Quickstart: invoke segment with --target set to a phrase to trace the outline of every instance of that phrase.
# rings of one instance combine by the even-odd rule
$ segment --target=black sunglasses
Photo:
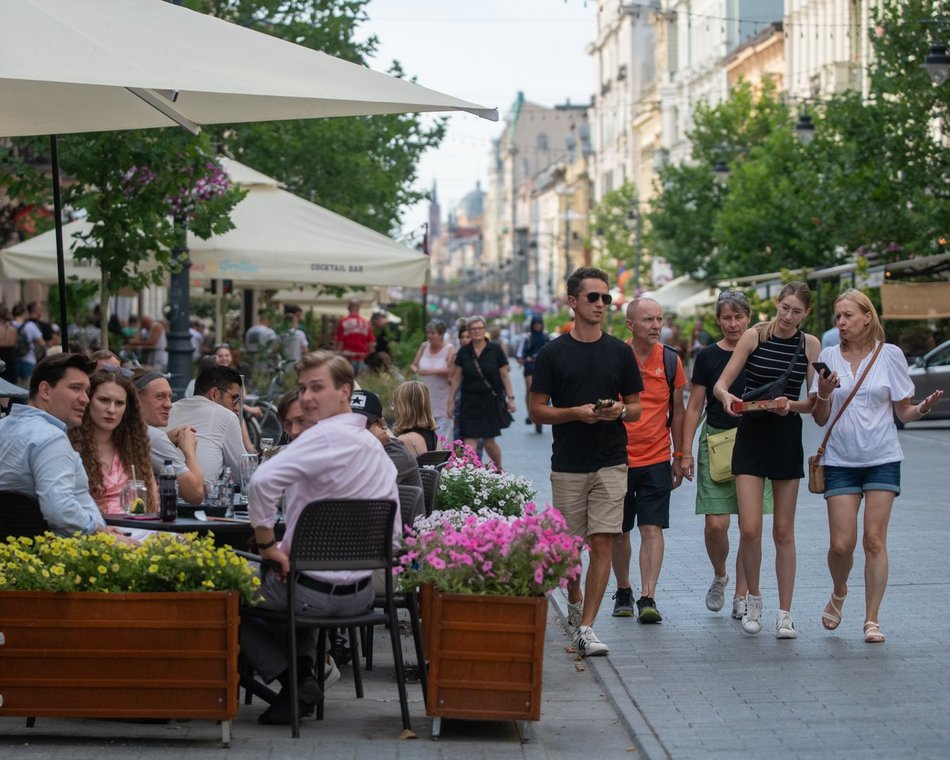
[[[604,305],[610,305],[612,302],[612,296],[608,293],[602,293],[590,292],[586,294],[586,299],[589,304],[595,304],[598,300],[602,301]]]

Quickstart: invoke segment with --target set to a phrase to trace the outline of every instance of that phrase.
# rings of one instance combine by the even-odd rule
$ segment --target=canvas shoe
[[[751,635],[757,635],[761,630],[762,600],[761,596],[756,597],[749,594],[746,598],[746,609],[742,619],[742,627],[744,632]]]
[[[340,671],[332,657],[328,657],[325,665],[324,684],[324,692],[340,680],[341,676]]]
[[[567,621],[568,625],[572,630],[576,630],[580,626],[583,612],[583,600],[575,603],[568,602],[568,610]]]
[[[612,615],[616,617],[632,617],[634,609],[633,603],[632,588],[618,588],[612,598],[615,600],[614,609]]]
[[[792,639],[797,638],[797,633],[791,616],[789,612],[783,610],[779,610],[776,623],[776,639]]]
[[[717,612],[723,608],[725,602],[724,593],[729,581],[728,574],[724,577],[715,577],[707,593],[705,602],[708,610]]]
[[[590,626],[583,626],[578,628],[574,640],[574,645],[580,657],[599,656],[605,656],[610,649],[598,639]]]
[[[743,596],[733,598],[731,618],[738,620],[741,620],[746,611],[746,598]]]

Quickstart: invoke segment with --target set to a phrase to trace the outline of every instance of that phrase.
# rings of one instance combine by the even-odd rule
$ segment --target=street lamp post
[[[629,211],[625,221],[628,229],[632,230],[634,234],[633,257],[633,295],[635,298],[638,294],[640,283],[641,249],[641,235],[642,231],[641,218],[638,201],[634,201],[634,204]]]

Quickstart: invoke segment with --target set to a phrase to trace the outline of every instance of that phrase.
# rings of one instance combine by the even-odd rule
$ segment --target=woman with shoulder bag
[[[732,405],[742,400],[729,390],[744,367],[746,378],[746,400],[771,396],[775,403],[771,410],[741,413],[732,460],[739,506],[740,534],[739,559],[745,572],[749,590],[742,622],[743,631],[754,636],[761,631],[762,598],[760,593],[761,541],[765,479],[771,480],[774,502],[773,538],[776,550],[776,571],[780,604],[776,624],[776,638],[797,638],[797,633],[790,613],[796,570],[794,524],[799,484],[804,475],[801,413],[811,412],[812,400],[799,400],[802,384],[812,376],[811,362],[817,359],[821,341],[800,331],[800,325],[810,311],[811,295],[807,284],[793,281],[783,288],[777,299],[777,315],[772,321],[757,324],[742,336],[714,388],[714,394],[729,415],[739,417]]]
[[[811,381],[811,392],[814,396],[813,419],[826,430],[826,439],[818,457],[824,468],[824,497],[827,503],[830,537],[828,564],[833,582],[832,595],[822,614],[823,627],[833,631],[840,625],[858,531],[858,516],[862,495],[865,501],[863,540],[865,555],[865,613],[864,640],[872,644],[886,640],[877,621],[888,577],[887,530],[893,503],[900,490],[900,462],[903,458],[893,415],[905,422],[920,420],[944,394],[940,389],[916,405],[911,400],[914,388],[903,353],[897,346],[884,343],[884,331],[873,304],[864,293],[851,288],[840,295],[834,305],[835,322],[840,334],[840,345],[823,349],[818,360],[828,366]]]
[[[460,348],[456,356],[447,411],[451,417],[454,413],[453,397],[457,388],[461,387],[460,418],[460,434],[465,443],[474,449],[480,437],[484,439],[484,448],[498,469],[502,470],[501,451],[496,439],[501,433],[502,427],[508,427],[511,420],[510,416],[515,410],[515,401],[512,389],[507,356],[501,347],[487,339],[485,319],[479,315],[469,319],[470,343]],[[500,417],[502,410],[507,410],[509,417],[503,421]]]
[[[738,291],[723,291],[716,302],[716,320],[723,336],[721,340],[701,349],[696,356],[692,373],[690,394],[685,416],[683,440],[685,448],[682,463],[685,477],[690,480],[697,476],[696,514],[705,515],[705,546],[715,575],[706,597],[706,607],[712,611],[719,611],[725,605],[725,592],[729,579],[726,566],[729,550],[729,529],[732,515],[739,511],[734,477],[731,473],[731,448],[723,434],[731,431],[733,437],[740,421],[725,412],[720,401],[710,392],[730,359],[738,342],[747,329],[751,318],[751,306],[745,294]],[[735,573],[735,591],[732,603],[732,618],[740,620],[745,611],[745,599],[748,589],[742,565],[737,555]],[[724,480],[713,469],[710,449],[722,444],[728,455],[728,478]],[[771,514],[773,510],[771,486],[767,481],[762,504],[764,513]],[[735,395],[741,395],[745,386],[745,374],[743,370],[728,389]],[[700,431],[695,461],[692,455],[691,444],[698,427]],[[705,406],[705,423],[702,418]]]

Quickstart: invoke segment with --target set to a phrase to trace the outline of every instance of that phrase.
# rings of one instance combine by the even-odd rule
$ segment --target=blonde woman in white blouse
[[[865,613],[864,638],[867,643],[881,643],[886,639],[877,621],[888,577],[887,528],[895,498],[900,492],[900,463],[903,458],[893,414],[906,423],[923,418],[944,393],[941,389],[915,405],[911,399],[914,389],[905,358],[897,346],[885,343],[861,386],[833,428],[822,461],[825,466],[825,488],[830,534],[828,563],[834,585],[830,600],[821,615],[824,628],[834,630],[840,625],[858,533],[858,517],[862,496],[865,502],[863,540],[865,555]],[[852,288],[839,295],[834,308],[835,322],[840,334],[840,345],[823,349],[818,359],[831,370],[826,377],[816,371],[809,394],[814,398],[813,417],[820,426],[830,425],[873,358],[877,345],[884,341],[884,331],[875,308],[866,295]]]

